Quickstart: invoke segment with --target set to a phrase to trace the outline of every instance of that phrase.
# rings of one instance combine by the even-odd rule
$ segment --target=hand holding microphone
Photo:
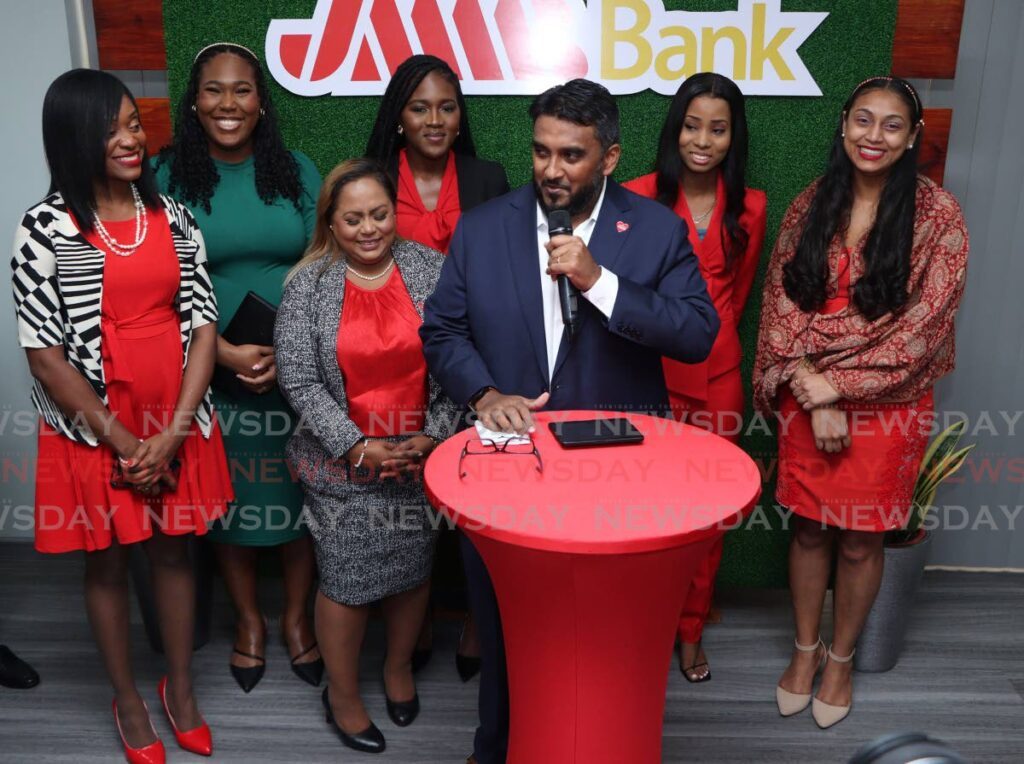
[[[546,247],[549,254],[547,273],[553,277],[557,277],[560,306],[563,320],[569,337],[573,337],[578,326],[578,292],[590,290],[601,274],[600,266],[595,262],[587,247],[580,238],[574,237],[570,215],[566,210],[557,209],[551,211],[548,216],[548,226],[550,239]]]

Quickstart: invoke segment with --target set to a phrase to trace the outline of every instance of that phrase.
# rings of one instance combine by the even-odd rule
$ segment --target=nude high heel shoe
[[[844,719],[850,712],[852,704],[841,706],[827,704],[814,696],[812,706],[812,715],[819,728],[824,729],[831,727]],[[838,663],[847,663],[852,660],[856,651],[855,648],[848,656],[842,657],[838,656],[833,653],[830,646],[826,654],[827,658]]]
[[[777,685],[776,690],[776,700],[780,714],[785,717],[794,715],[804,710],[811,703],[812,693],[795,693],[788,691]],[[795,649],[802,652],[815,652],[820,648],[824,648],[824,644],[820,637],[815,644],[809,646],[801,645],[798,641],[794,640]],[[827,651],[822,656],[815,671],[815,675],[820,671],[826,660]]]

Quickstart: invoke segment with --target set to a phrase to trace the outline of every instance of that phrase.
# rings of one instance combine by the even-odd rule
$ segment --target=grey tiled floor
[[[664,762],[816,762],[846,762],[861,743],[890,731],[919,729],[946,740],[972,762],[1021,762],[1024,752],[1024,576],[928,572],[914,612],[907,648],[897,668],[885,674],[856,674],[855,706],[848,720],[828,731],[818,731],[808,713],[782,720],[775,709],[773,687],[786,663],[791,636],[784,591],[729,590],[720,593],[723,622],[707,628],[705,642],[714,673],[712,682],[689,686],[674,667],[669,681],[664,730]],[[435,658],[418,679],[423,712],[413,727],[398,729],[387,720],[379,674],[383,646],[381,623],[372,622],[362,667],[368,708],[387,737],[388,751],[376,758],[342,748],[323,720],[318,693],[292,676],[281,644],[269,642],[267,676],[249,696],[238,691],[226,668],[231,636],[228,605],[217,581],[213,639],[195,655],[200,704],[215,734],[215,762],[461,762],[470,751],[475,718],[476,680],[463,685],[451,662],[459,624],[445,620],[437,626]],[[0,639],[35,664],[44,677],[41,686],[26,693],[0,689],[0,763],[61,762],[80,764],[123,761],[109,711],[110,692],[95,653],[81,601],[80,556],[43,557],[24,544],[0,544]],[[161,673],[161,659],[149,651],[137,618],[134,639],[138,678],[152,710],[157,708],[155,685]],[[153,718],[173,763],[200,761],[175,747],[166,719],[156,712]],[[279,599],[278,587],[271,581],[267,588],[268,612]]]

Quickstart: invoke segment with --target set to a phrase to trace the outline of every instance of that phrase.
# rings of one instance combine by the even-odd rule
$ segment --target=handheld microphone
[[[568,338],[572,339],[578,326],[578,299],[579,291],[565,274],[559,274],[557,278],[559,301],[563,322]],[[551,210],[548,216],[549,237],[564,235],[572,236],[573,230],[570,214],[564,209]]]

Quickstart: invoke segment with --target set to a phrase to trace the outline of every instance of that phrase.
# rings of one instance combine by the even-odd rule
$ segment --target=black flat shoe
[[[455,657],[456,668],[462,682],[467,682],[479,673],[480,669],[480,657],[466,656],[456,652]]]
[[[384,737],[380,730],[372,723],[362,732],[350,735],[340,728],[334,718],[329,698],[329,689],[325,688],[322,695],[322,700],[326,713],[326,721],[335,731],[344,745],[357,751],[372,753],[380,753],[384,751],[386,746]]]
[[[265,659],[261,656],[241,651],[235,648],[233,652],[250,659],[260,661],[260,665],[251,667],[240,667],[233,664],[229,664],[232,675],[237,683],[244,692],[249,693],[259,683],[263,676],[265,671]]]
[[[324,668],[324,663],[321,657],[315,660],[301,663],[296,662],[317,647],[317,643],[315,642],[310,646],[291,659],[291,668],[294,674],[305,682],[315,687],[319,685],[322,679]]]
[[[432,648],[426,649],[415,649],[412,654],[412,672],[416,673],[426,666],[430,662],[432,655]]]
[[[0,645],[0,685],[13,689],[29,689],[39,684],[40,680],[39,674],[27,663],[21,659],[5,645]]]
[[[392,721],[399,727],[405,727],[411,725],[418,715],[420,711],[420,704],[417,693],[410,701],[396,702],[387,697],[385,692],[387,713]]]

